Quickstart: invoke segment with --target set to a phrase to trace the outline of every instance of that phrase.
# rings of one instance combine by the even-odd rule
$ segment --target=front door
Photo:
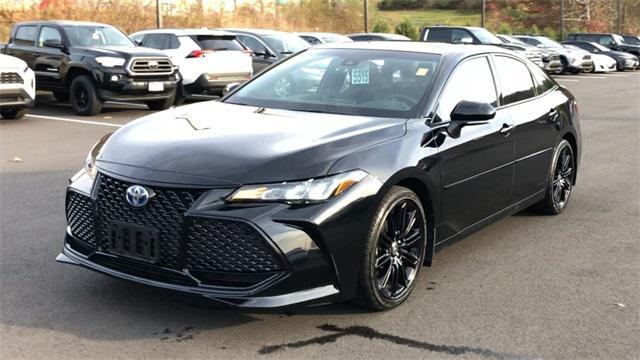
[[[441,204],[442,224],[440,228],[438,241],[442,241],[468,228],[507,207],[511,193],[514,174],[514,139],[512,135],[513,122],[508,111],[498,109],[495,118],[484,124],[463,127],[459,138],[447,136],[439,147],[439,155],[441,163]],[[449,122],[451,111],[461,100],[483,102],[498,106],[498,96],[489,61],[485,55],[468,59],[458,65],[449,79],[440,98],[436,114],[438,121]]]
[[[61,48],[52,47],[46,45],[57,44],[62,45],[63,41],[60,32],[55,28],[48,26],[41,26],[36,45],[37,50],[35,56],[33,69],[35,73],[37,83],[42,85],[47,88],[64,88],[64,84],[62,83],[60,74],[62,65],[66,55],[63,52]]]

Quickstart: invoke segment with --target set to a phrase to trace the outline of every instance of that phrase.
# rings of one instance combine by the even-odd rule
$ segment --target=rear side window
[[[461,29],[439,28],[433,28],[428,31],[427,36],[427,41],[430,42],[458,43],[461,43],[463,38],[473,39],[471,35],[465,30]]]
[[[164,46],[166,39],[166,35],[164,34],[149,34],[147,35],[146,35],[142,43],[143,48],[144,47],[151,48],[161,50],[165,47]]]
[[[176,35],[170,34],[169,34],[164,48],[167,49],[176,49],[180,47],[180,42]]]
[[[531,98],[535,96],[534,86],[530,72],[525,64],[512,58],[503,56],[495,56],[494,60],[497,73],[500,80],[502,95],[502,105],[506,105]]]
[[[29,25],[27,26],[20,26],[16,31],[14,39],[14,43],[17,45],[21,45],[30,46],[34,44],[36,37],[36,33],[37,27],[34,25]]]
[[[540,68],[536,66],[531,66],[530,68],[534,79],[536,89],[536,93],[539,95],[543,94],[555,87],[555,84],[544,71]]]
[[[320,44],[320,40],[314,37],[305,35],[301,35],[300,37],[302,38],[310,44],[313,45]]]
[[[200,46],[202,50],[207,50],[220,51],[224,50],[239,51],[245,50],[244,49],[241,44],[236,40],[236,36],[232,35],[225,36],[207,35],[193,35],[189,37]]]
[[[487,103],[497,107],[497,96],[495,84],[489,63],[487,57],[480,57],[465,61],[458,66],[450,77],[440,98],[437,112],[438,118],[442,121],[446,121],[450,120],[450,115],[456,105],[463,100]]]

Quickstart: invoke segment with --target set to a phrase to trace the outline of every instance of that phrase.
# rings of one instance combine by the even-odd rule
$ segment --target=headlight
[[[124,65],[125,61],[125,59],[124,58],[112,57],[104,56],[106,57],[96,57],[95,60],[97,62],[101,65],[105,67],[116,67]]]
[[[297,203],[316,202],[326,200],[333,196],[339,195],[368,176],[367,173],[361,170],[355,170],[327,177],[296,182],[285,182],[277,184],[251,185],[242,187],[229,196],[227,201],[234,202],[293,202]]]
[[[97,174],[96,161],[97,158],[100,153],[103,146],[112,133],[109,133],[102,137],[92,148],[88,154],[85,160],[84,165],[84,169],[91,179],[95,180]]]

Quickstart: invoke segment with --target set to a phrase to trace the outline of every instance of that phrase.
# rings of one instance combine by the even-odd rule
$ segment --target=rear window
[[[244,48],[236,39],[235,35],[222,36],[210,35],[191,35],[190,38],[194,41],[200,46],[202,50],[210,50],[221,51],[223,50],[240,51],[244,50]]]
[[[37,26],[20,26],[16,31],[15,37],[13,42],[18,45],[33,45],[36,37],[36,32]]]

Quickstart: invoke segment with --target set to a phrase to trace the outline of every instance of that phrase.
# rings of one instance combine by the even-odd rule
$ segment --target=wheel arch
[[[65,82],[65,88],[68,92],[69,91],[73,80],[77,77],[83,75],[88,75],[93,79],[95,80],[92,72],[88,69],[82,66],[77,65],[73,65],[71,66],[70,66],[66,73]]]

